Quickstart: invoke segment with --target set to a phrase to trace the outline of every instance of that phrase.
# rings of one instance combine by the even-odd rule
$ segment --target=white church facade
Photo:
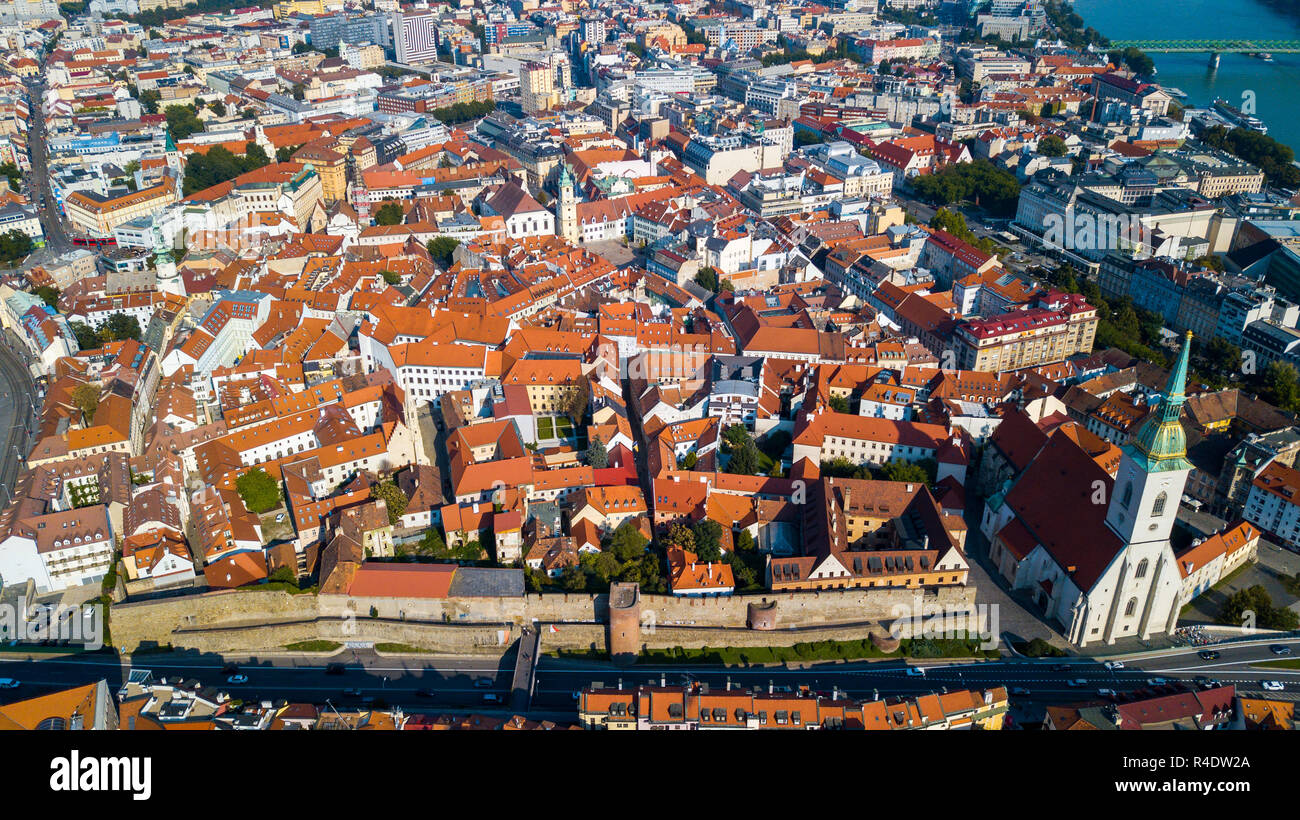
[[[1170,540],[1181,496],[1193,465],[1186,458],[1186,436],[1180,423],[1191,340],[1188,336],[1157,408],[1150,414],[1123,453],[1113,477],[1063,431],[1052,435],[1031,463],[1006,489],[990,498],[980,527],[990,542],[990,557],[1014,589],[1026,591],[1048,619],[1056,621],[1070,642],[1080,647],[1135,637],[1143,640],[1174,629],[1184,599],[1182,574]]]

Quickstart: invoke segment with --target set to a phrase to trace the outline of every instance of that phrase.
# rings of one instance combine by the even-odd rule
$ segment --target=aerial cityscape
[[[1217,25],[1210,2],[1138,17],[1127,0],[705,0],[640,4],[603,0],[6,0],[0,3],[0,725],[0,729],[301,730],[1294,730],[1300,727],[1300,169],[1300,3],[1243,0]],[[77,775],[100,764],[65,751],[52,763],[51,790],[105,790]]]

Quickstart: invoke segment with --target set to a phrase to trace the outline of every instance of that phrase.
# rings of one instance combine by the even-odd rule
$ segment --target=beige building
[[[321,178],[322,196],[326,202],[335,202],[345,199],[347,182],[347,157],[345,153],[329,146],[327,140],[321,140],[304,146],[291,156],[293,161],[309,164]]]
[[[381,67],[385,61],[384,50],[380,45],[366,44],[356,45],[340,41],[339,48],[339,56],[352,67],[361,70],[367,70]]]
[[[536,62],[525,64],[521,70],[521,87],[522,107],[526,114],[549,109],[558,104],[558,96],[555,86],[555,72],[551,66]]]
[[[1098,321],[1095,309],[1081,302],[1081,309],[1064,311],[1039,308],[1007,313],[989,318],[970,321],[957,328],[953,336],[954,350],[959,368],[984,372],[1002,372],[1060,362],[1077,353],[1089,353],[1092,349]]]
[[[150,215],[160,208],[177,201],[174,183],[170,178],[164,178],[159,184],[123,196],[108,198],[84,191],[76,191],[68,195],[64,202],[65,212],[70,222],[79,230],[85,233],[101,237],[110,235],[117,226],[137,218]]]

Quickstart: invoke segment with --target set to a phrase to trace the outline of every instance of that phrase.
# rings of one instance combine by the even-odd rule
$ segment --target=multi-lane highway
[[[1091,659],[1026,660],[1010,658],[995,662],[952,664],[936,661],[817,664],[800,669],[782,667],[652,666],[614,667],[605,663],[563,661],[545,657],[539,663],[533,707],[551,714],[572,709],[575,691],[598,681],[608,685],[680,684],[687,679],[707,683],[712,687],[774,688],[808,686],[818,691],[838,691],[857,698],[915,695],[947,689],[1005,686],[1013,692],[1012,703],[1043,705],[1096,699],[1103,688],[1121,693],[1147,688],[1152,678],[1195,683],[1200,678],[1236,686],[1241,693],[1262,693],[1261,680],[1281,680],[1287,688],[1268,696],[1300,700],[1300,669],[1253,668],[1251,664],[1276,659],[1267,645],[1233,646],[1219,646],[1220,658],[1202,661],[1195,648],[1127,662],[1124,669],[1112,670]],[[150,669],[156,678],[197,680],[246,700],[267,699],[358,705],[371,700],[413,709],[501,709],[503,705],[485,700],[486,695],[506,699],[512,684],[514,651],[501,657],[381,656],[367,650],[341,652],[331,657],[279,654],[263,656],[191,656],[183,652],[138,655],[126,661],[105,653],[31,659],[0,655],[0,676],[18,679],[22,686],[0,693],[1,703],[103,678],[117,688],[130,667]],[[227,684],[231,663],[249,680],[242,684]],[[1272,640],[1300,654],[1300,638]],[[924,675],[908,671],[909,666],[925,668]]]

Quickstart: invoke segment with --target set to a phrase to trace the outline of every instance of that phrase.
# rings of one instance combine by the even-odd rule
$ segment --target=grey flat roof
[[[524,576],[522,569],[502,568],[458,567],[453,575],[448,592],[448,597],[522,597],[525,591]]]

